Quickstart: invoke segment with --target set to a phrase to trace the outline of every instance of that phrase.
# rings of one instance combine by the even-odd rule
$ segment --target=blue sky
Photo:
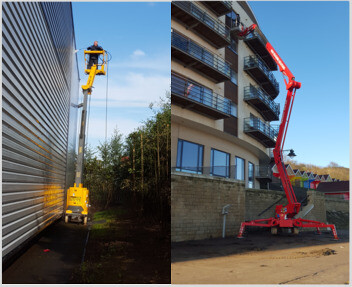
[[[159,97],[163,97],[170,86],[171,55],[170,48],[170,3],[124,2],[72,2],[77,49],[81,49],[78,54],[81,84],[86,83],[88,76],[83,74],[84,62],[83,50],[97,40],[103,48],[111,53],[112,59],[109,64],[108,123],[107,129],[108,138],[112,133],[116,126],[122,134],[127,135],[140,125],[145,120],[154,114],[148,107],[151,102],[158,101]],[[105,122],[106,76],[100,76],[95,79],[91,102],[88,136],[88,144],[94,147],[105,140]]]
[[[285,144],[285,149],[293,148],[298,156],[293,159],[299,162],[325,166],[331,161],[337,162],[340,166],[349,167],[349,2],[328,1],[328,2],[284,1],[277,2],[271,1],[266,2],[252,1],[249,2],[263,32],[299,82],[303,83],[301,89],[297,91]],[[286,95],[283,79],[280,72],[275,72],[276,78],[280,84],[280,94],[275,101],[280,103],[282,112]],[[271,122],[275,124],[280,122]]]
[[[250,4],[265,35],[286,63],[298,81],[302,82],[302,87],[297,93],[285,145],[286,149],[293,148],[298,156],[294,160],[324,166],[333,161],[345,167],[349,166],[349,2],[264,1],[251,1]],[[157,101],[159,97],[164,95],[170,84],[170,3],[124,2],[72,2],[77,46],[79,62],[82,83],[86,82],[87,76],[83,74],[83,49],[92,44],[94,40],[98,40],[100,45],[111,53],[113,58],[109,66],[108,137],[116,127],[125,135],[134,130],[144,120],[153,114],[148,107],[150,102]],[[88,142],[93,146],[105,140],[105,109],[106,77],[97,77],[94,84],[95,88],[92,95],[88,137]],[[280,94],[276,100],[283,108],[286,95],[281,73],[275,72],[276,77],[280,84]],[[92,22],[89,15],[96,13],[96,23]]]

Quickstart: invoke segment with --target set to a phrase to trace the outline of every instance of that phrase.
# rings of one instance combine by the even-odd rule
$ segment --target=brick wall
[[[172,241],[176,241],[195,240],[222,236],[222,228],[223,222],[222,207],[228,204],[232,204],[229,210],[226,221],[226,235],[237,234],[241,222],[243,221],[245,212],[245,189],[244,182],[220,178],[211,178],[208,176],[177,173],[172,173],[171,184],[172,191],[171,196],[171,229]]]

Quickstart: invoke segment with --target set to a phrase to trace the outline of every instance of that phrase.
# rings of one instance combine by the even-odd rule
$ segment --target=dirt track
[[[172,244],[171,280],[173,284],[348,284],[349,276],[349,238],[348,231],[338,230],[340,241],[333,241],[331,233],[324,233],[316,236],[314,232],[307,231],[295,236],[284,235],[278,236],[271,235],[269,231],[255,232],[249,233],[245,239],[223,238]]]

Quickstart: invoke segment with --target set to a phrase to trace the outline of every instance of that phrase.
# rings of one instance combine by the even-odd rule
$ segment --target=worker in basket
[[[98,62],[99,54],[90,54],[89,57],[89,61],[87,67],[87,69],[90,69],[93,64],[99,65],[98,64]],[[96,51],[103,51],[103,48],[100,46],[98,46],[98,41],[95,41],[93,45],[87,48],[87,50]]]

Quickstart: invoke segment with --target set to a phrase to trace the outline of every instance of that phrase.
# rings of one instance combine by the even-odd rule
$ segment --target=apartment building
[[[270,160],[270,151],[275,145],[278,128],[278,121],[275,126],[270,123],[279,120],[280,106],[274,101],[279,93],[279,85],[272,72],[277,70],[277,66],[265,48],[264,34],[254,33],[243,39],[238,39],[235,32],[235,27],[240,20],[247,27],[254,23],[258,23],[248,3],[244,1],[173,1],[171,12],[171,52],[172,60],[171,64],[172,132],[172,147],[171,162],[173,174],[196,174],[211,178],[222,178],[243,182],[246,188],[264,188],[271,179]]]

